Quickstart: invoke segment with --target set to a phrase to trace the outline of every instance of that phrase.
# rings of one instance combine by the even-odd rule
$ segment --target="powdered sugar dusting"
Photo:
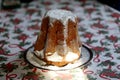
[[[51,23],[55,21],[56,19],[61,21],[62,22],[64,26],[66,26],[69,19],[73,21],[74,23],[75,21],[76,15],[75,15],[70,11],[65,10],[55,9],[56,10],[51,10],[47,12],[46,16],[49,16],[50,17],[50,21]]]
[[[54,54],[53,52],[53,55],[45,57],[48,59],[46,60],[57,62],[61,62],[63,59],[64,58],[59,55],[58,54],[56,51]]]

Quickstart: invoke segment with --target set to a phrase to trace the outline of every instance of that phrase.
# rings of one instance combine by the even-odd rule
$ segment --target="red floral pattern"
[[[11,10],[1,10],[0,13],[0,79],[3,80],[56,80],[120,80],[120,34],[120,12],[117,11],[113,9],[94,0],[41,0],[33,0],[32,2],[28,4],[24,4],[19,8]],[[71,11],[78,16],[79,23],[78,24],[78,28],[81,41],[89,47],[94,53],[93,60],[92,58],[91,63],[86,66],[81,70],[81,68],[71,69],[73,70],[61,71],[52,71],[39,69],[32,66],[27,63],[24,59],[24,51],[32,45],[33,45],[35,41],[40,29],[41,21],[46,11],[50,10],[51,9],[56,9],[56,8],[69,10]]]
[[[119,18],[120,17],[120,13],[112,13],[111,16],[117,18]]]

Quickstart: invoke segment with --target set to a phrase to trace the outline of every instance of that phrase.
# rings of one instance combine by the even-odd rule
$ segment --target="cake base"
[[[33,46],[31,47],[26,51],[25,58],[27,61],[29,63],[33,66],[41,69],[52,70],[67,70],[79,67],[82,67],[88,64],[92,58],[93,57],[93,53],[92,52],[87,46],[83,45],[82,44],[81,51],[81,56],[76,62],[72,64],[72,63],[67,64],[66,66],[60,67],[55,66],[51,65],[46,65],[46,62],[45,62],[41,60],[37,57],[34,55],[33,50],[34,50]]]

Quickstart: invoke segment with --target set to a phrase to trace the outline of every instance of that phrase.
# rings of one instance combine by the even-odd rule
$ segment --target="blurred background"
[[[104,4],[106,4],[120,11],[120,0],[97,0],[100,2]]]
[[[1,9],[11,9],[20,7],[22,3],[28,4],[30,2],[34,0],[0,0],[1,5]],[[120,0],[92,0],[93,1],[97,1],[103,4],[105,4],[111,7],[112,7],[117,10],[120,11]],[[78,1],[86,3],[84,2],[89,1],[91,1],[89,0],[77,0]],[[42,1],[46,1],[44,0],[39,0]],[[59,1],[61,0],[57,0]],[[76,0],[75,0],[75,1],[76,1]]]

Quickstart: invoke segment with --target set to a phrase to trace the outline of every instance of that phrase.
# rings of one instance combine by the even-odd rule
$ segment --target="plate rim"
[[[45,68],[38,66],[34,65],[27,59],[27,55],[29,50],[35,46],[33,45],[29,47],[24,53],[24,57],[25,61],[34,67],[45,70],[57,71],[70,70],[70,69],[62,69],[60,70],[61,69],[58,70],[54,69],[56,70],[52,69]],[[93,56],[93,51],[84,44],[82,44],[82,48],[83,47],[89,52],[90,56],[88,60],[82,64],[76,67],[72,68],[71,69],[74,69],[79,67],[82,68],[85,66],[92,60]],[[34,53],[33,55],[35,56]]]

